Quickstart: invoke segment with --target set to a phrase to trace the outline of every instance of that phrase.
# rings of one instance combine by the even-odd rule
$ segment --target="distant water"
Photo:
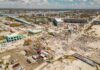
[[[100,9],[35,9],[23,8],[0,8],[0,10],[23,10],[36,11],[78,11],[76,10],[85,11],[92,11],[90,10],[96,11],[100,11]]]

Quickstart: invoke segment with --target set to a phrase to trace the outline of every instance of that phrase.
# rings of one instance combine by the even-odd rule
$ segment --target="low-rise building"
[[[6,38],[7,42],[9,42],[19,40],[23,38],[24,38],[24,36],[19,34],[13,33],[15,34],[7,35]]]
[[[32,34],[36,34],[42,32],[42,30],[38,29],[36,30],[28,30],[28,32]]]

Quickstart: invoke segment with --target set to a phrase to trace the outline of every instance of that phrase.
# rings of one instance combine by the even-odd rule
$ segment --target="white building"
[[[61,18],[54,18],[53,22],[56,27],[59,23],[60,24],[64,22]]]

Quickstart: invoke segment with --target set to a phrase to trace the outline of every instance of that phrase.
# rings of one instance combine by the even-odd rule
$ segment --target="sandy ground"
[[[91,28],[94,30],[95,30],[95,32],[100,38],[100,25],[95,25]]]
[[[45,67],[41,70],[96,70],[96,68],[89,65],[79,60],[74,60],[76,61],[71,62],[68,60],[64,59],[61,63],[61,61],[57,61],[53,63],[49,64]]]

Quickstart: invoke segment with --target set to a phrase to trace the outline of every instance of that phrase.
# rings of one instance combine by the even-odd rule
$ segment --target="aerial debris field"
[[[73,11],[69,12],[70,11],[66,12],[58,12],[60,13],[49,12],[33,13],[29,14],[25,13],[23,14],[21,13],[16,16],[13,16],[5,14],[0,14],[3,16],[0,16],[0,70],[100,70],[100,13],[95,12],[93,13],[84,11],[80,11],[80,13],[77,13],[77,11]]]

